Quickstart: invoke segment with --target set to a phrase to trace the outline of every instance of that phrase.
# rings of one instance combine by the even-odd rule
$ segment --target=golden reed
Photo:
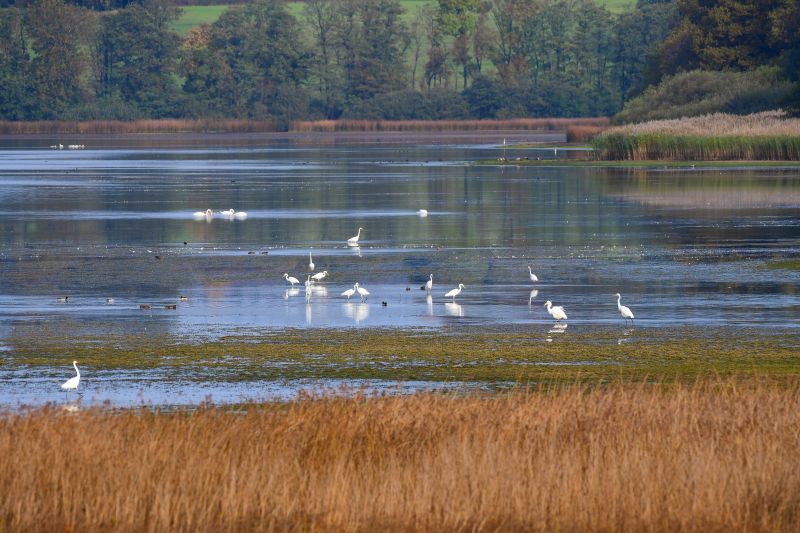
[[[288,403],[245,406],[237,411],[206,407],[192,413],[161,414],[144,411],[66,413],[56,407],[0,417],[0,510],[2,531],[694,531],[799,531],[800,522],[800,385],[753,380],[742,383],[732,379],[684,385],[648,384],[581,387],[468,396],[427,394],[394,397],[310,398]]]

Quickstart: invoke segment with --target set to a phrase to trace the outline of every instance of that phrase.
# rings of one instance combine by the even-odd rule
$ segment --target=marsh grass
[[[593,144],[597,157],[602,160],[632,160],[636,161],[659,160],[704,161],[764,160],[781,161],[800,161],[800,119],[789,119],[781,112],[764,112],[745,116],[718,114],[682,119],[654,121],[612,128],[593,138]]]
[[[114,120],[78,121],[0,121],[0,135],[75,134],[128,134],[151,133],[254,133],[279,131],[276,122],[271,120],[217,119],[149,119],[145,120],[122,121]]]
[[[335,132],[339,131],[358,132],[449,131],[497,131],[508,130],[531,131],[546,131],[563,130],[571,126],[586,126],[601,127],[609,125],[609,120],[603,116],[595,118],[527,118],[499,120],[345,120],[296,121],[292,125],[290,130],[300,132]]]
[[[621,383],[597,387],[573,386],[524,390],[498,395],[454,395],[372,396],[307,398],[288,403],[239,406],[236,410],[204,407],[194,412],[105,411],[63,412],[55,407],[0,417],[0,464],[4,480],[0,488],[0,529],[14,531],[237,531],[241,530],[338,531],[791,531],[800,528],[800,393],[798,383],[774,383],[766,379],[711,380],[687,384],[662,385]]]

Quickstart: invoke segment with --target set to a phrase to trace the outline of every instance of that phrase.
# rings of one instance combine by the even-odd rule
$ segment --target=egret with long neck
[[[621,296],[619,292],[614,295],[617,297],[617,306],[620,313],[627,325],[627,321],[629,318],[633,324],[634,319],[634,315],[629,307],[625,306],[621,304]]]

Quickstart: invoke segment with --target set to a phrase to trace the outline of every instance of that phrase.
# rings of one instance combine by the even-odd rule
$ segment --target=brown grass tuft
[[[590,126],[601,127],[609,125],[609,119],[604,117],[591,118],[534,118],[499,120],[345,120],[296,121],[290,126],[290,131],[303,132],[335,132],[339,131],[358,132],[452,131],[491,131],[513,130],[522,131],[563,130],[570,126]]]
[[[582,143],[592,140],[596,136],[607,129],[609,128],[607,126],[583,125],[568,125],[566,128],[566,138],[567,142]]]
[[[620,385],[591,389],[579,388],[466,397],[425,394],[405,397],[308,399],[286,404],[253,405],[238,413],[209,407],[193,413],[103,412],[60,413],[54,408],[0,418],[0,461],[4,481],[0,490],[0,528],[7,530],[181,530],[190,531],[286,530],[407,531],[478,530],[597,531],[797,531],[800,524],[800,385],[727,380],[686,385]]]

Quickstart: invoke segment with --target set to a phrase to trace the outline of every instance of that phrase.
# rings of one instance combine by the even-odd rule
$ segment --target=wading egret
[[[299,280],[293,276],[289,276],[286,272],[283,277],[293,286],[299,283]]]
[[[350,238],[347,241],[348,246],[358,246],[358,243],[360,238],[360,234],[363,229],[364,228],[359,227],[357,235]]]
[[[548,300],[545,302],[544,307],[546,307],[549,314],[556,320],[565,320],[568,318],[563,307],[561,306],[552,306],[552,302]]]
[[[316,281],[320,281],[327,277],[328,273],[327,271],[322,271],[311,276],[311,280],[312,279]]]
[[[307,302],[309,302],[311,298],[312,287],[312,283],[310,275],[309,275],[307,280],[305,283],[305,297]]]
[[[432,290],[433,284],[433,274],[430,274],[430,279],[425,283],[425,287],[426,291],[430,292]]]
[[[456,295],[457,297],[465,286],[464,284],[460,283],[459,283],[458,287],[454,289],[451,290],[444,295],[445,298],[450,297],[452,297],[454,302]]]
[[[345,297],[346,297],[348,301],[349,301],[351,297],[355,294],[356,290],[357,282],[352,289],[349,289],[340,294]]]
[[[61,385],[61,387],[63,390],[68,392],[72,390],[77,390],[80,382],[80,373],[76,365],[77,361],[73,361],[73,365],[76,371],[76,376],[71,378]]]
[[[308,266],[310,271],[314,271],[315,267],[315,265],[312,258],[312,254],[313,253],[309,252],[309,264]]]
[[[620,313],[624,319],[626,323],[629,318],[633,323],[634,315],[628,306],[621,305],[621,296],[619,292],[614,295],[617,297],[617,306]]]
[[[533,273],[530,265],[528,265],[530,281],[533,282],[537,282],[539,281],[537,276]]]
[[[370,292],[364,288],[359,286],[359,282],[356,282],[354,286],[356,290],[360,296],[362,302],[366,301],[366,300],[370,294]]]
[[[529,298],[529,307],[532,303],[533,299],[537,297],[539,292],[538,289],[533,289],[530,291]]]

